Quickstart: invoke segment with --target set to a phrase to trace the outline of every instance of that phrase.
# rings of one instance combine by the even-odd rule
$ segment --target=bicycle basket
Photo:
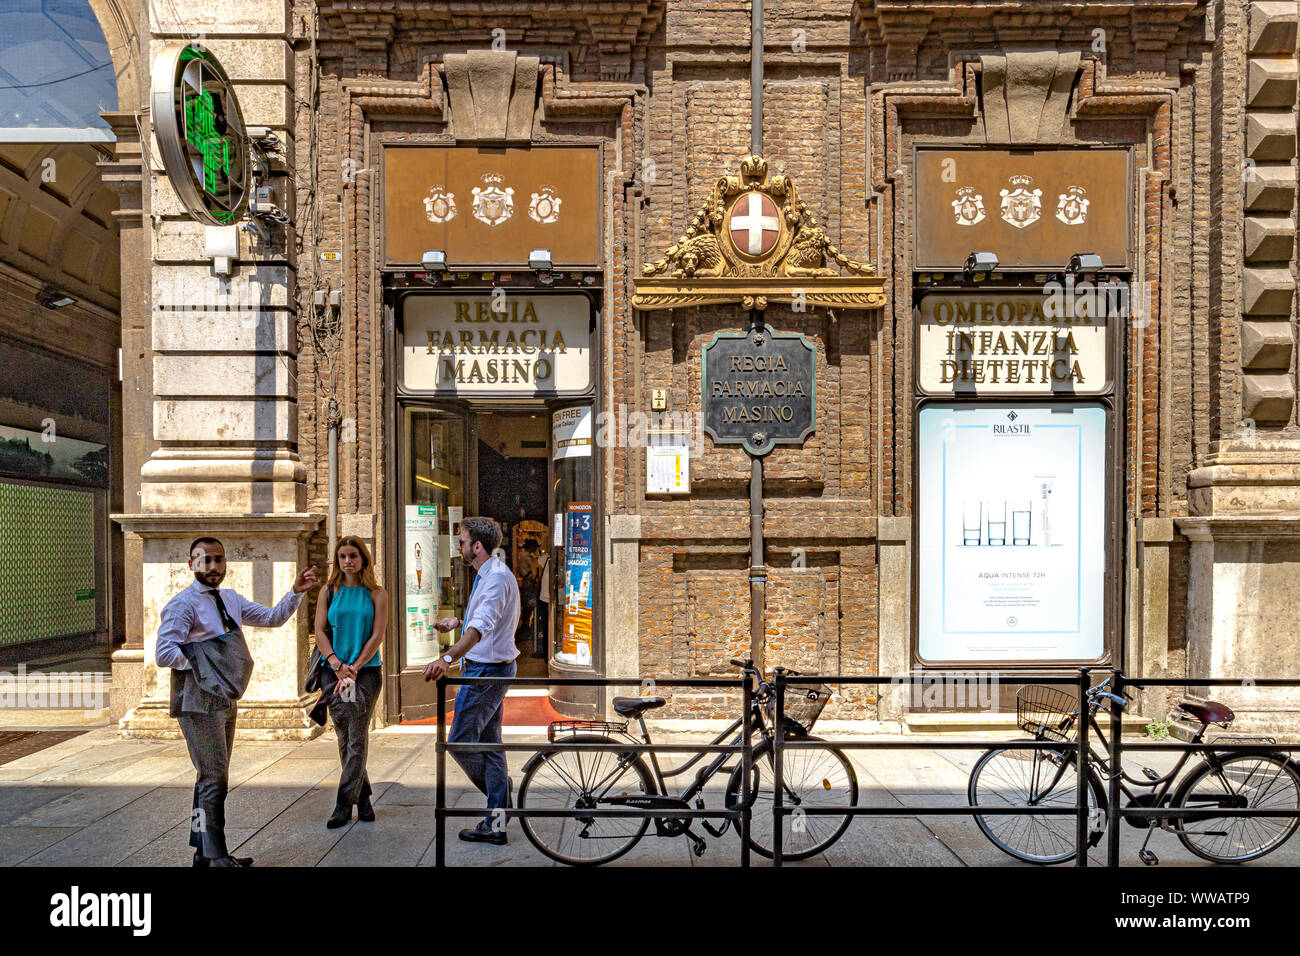
[[[1021,728],[1037,737],[1054,740],[1067,741],[1072,739],[1071,733],[1078,708],[1077,698],[1059,689],[1042,685],[1025,685],[1017,690],[1017,722]]]
[[[827,684],[816,685],[792,685],[787,687],[784,707],[785,733],[795,735],[808,735],[832,695],[832,690]],[[766,703],[766,716],[770,724],[775,725],[775,696]]]
[[[609,736],[625,734],[628,726],[626,722],[619,723],[595,720],[564,720],[551,722],[548,726],[548,738],[549,742],[555,742],[557,738],[561,738],[584,734],[591,734]]]

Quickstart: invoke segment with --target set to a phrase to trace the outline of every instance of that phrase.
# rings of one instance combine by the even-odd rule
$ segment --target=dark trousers
[[[455,701],[453,723],[447,742],[453,743],[500,743],[504,700],[508,687],[504,684],[466,684],[461,686]],[[452,756],[465,772],[474,786],[486,795],[488,812],[484,822],[490,827],[494,822],[491,811],[496,808],[509,808],[511,804],[505,756],[502,751],[489,752],[453,752]],[[512,661],[502,664],[488,664],[464,660],[462,666],[462,677],[514,677],[517,665]]]
[[[210,860],[228,855],[224,832],[224,804],[228,790],[228,771],[236,724],[237,704],[233,702],[229,707],[210,713],[182,713],[178,719],[193,763],[198,773],[195,784],[189,843]]]
[[[358,672],[354,701],[337,700],[334,693],[339,679],[332,669],[326,667],[321,670],[322,691],[329,702],[329,713],[336,732],[342,768],[342,773],[337,795],[337,806],[351,808],[357,804],[362,795],[369,796],[372,791],[366,770],[369,725],[382,685],[381,666],[366,667]]]

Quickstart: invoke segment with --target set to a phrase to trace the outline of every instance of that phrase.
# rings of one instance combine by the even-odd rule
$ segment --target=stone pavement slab
[[[193,770],[182,741],[121,740],[105,727],[0,767],[0,866],[189,866],[188,832]],[[256,857],[258,866],[430,866],[434,862],[436,755],[433,735],[383,732],[372,734],[369,769],[378,819],[373,825],[355,822],[332,832],[323,825],[333,807],[340,768],[332,731],[312,742],[237,741],[232,761],[228,840],[233,852]],[[837,843],[802,866],[1026,866],[994,847],[970,817],[915,813],[923,806],[964,806],[970,769],[983,751],[949,749],[938,740],[920,750],[847,751],[858,775],[861,805],[897,808],[898,816],[857,818]],[[638,845],[612,866],[738,866],[739,837],[733,829],[718,839],[697,829],[708,843],[704,857],[694,857],[687,839],[654,837],[653,825]],[[476,822],[476,816],[447,819],[447,863],[451,867],[558,866],[529,843],[519,820],[510,821],[505,848],[466,843],[455,838],[458,830]],[[485,800],[449,757],[447,783],[448,805],[478,810]],[[1157,832],[1149,845],[1167,866],[1209,865],[1190,854],[1173,835]],[[1140,866],[1136,853],[1145,832],[1123,824],[1120,841],[1123,866]],[[1300,838],[1254,866],[1300,864]],[[1163,772],[1173,766],[1176,754],[1134,754],[1131,773],[1144,763]],[[707,807],[721,806],[725,781],[717,776],[703,792]],[[510,753],[506,760],[517,787],[530,753]],[[1089,863],[1104,865],[1105,845],[1092,849]],[[675,735],[674,742],[707,742],[699,736]],[[674,793],[690,774],[667,782]],[[666,762],[676,766],[686,758],[673,754]],[[767,865],[766,859],[754,854],[753,865]]]

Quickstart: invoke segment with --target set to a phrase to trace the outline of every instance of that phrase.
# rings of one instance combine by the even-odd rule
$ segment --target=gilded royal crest
[[[1041,189],[1031,189],[1033,182],[1032,177],[1025,175],[1015,175],[1010,178],[1010,184],[1015,188],[1011,190],[1004,189],[999,192],[1002,198],[1001,207],[1001,218],[1013,227],[1022,229],[1037,221],[1041,215]]]
[[[473,188],[473,217],[490,226],[498,226],[510,219],[514,212],[513,197],[514,189],[510,187],[503,187],[504,177],[493,172],[482,176],[483,186]]]
[[[1058,206],[1056,212],[1056,218],[1068,226],[1081,225],[1086,222],[1090,200],[1085,198],[1086,190],[1080,186],[1069,186],[1066,192],[1058,195]]]
[[[555,194],[555,187],[548,185],[542,185],[539,192],[531,193],[531,200],[528,212],[529,217],[541,224],[548,224],[555,223],[560,218],[560,208],[563,200]]]
[[[766,160],[755,155],[742,160],[739,176],[720,176],[682,235],[660,259],[644,264],[633,303],[639,309],[722,302],[739,302],[748,308],[764,309],[769,300],[796,303],[796,307],[819,305],[853,308],[876,308],[884,305],[883,281],[875,277],[875,268],[841,254],[798,194],[791,177],[781,174],[769,176]]]
[[[443,223],[453,220],[457,212],[454,193],[448,191],[442,186],[435,186],[430,188],[428,195],[423,200],[426,217],[431,223]]]
[[[982,201],[982,195],[975,193],[973,186],[963,186],[957,189],[957,198],[951,202],[956,224],[963,226],[974,226],[985,219],[985,208]]]

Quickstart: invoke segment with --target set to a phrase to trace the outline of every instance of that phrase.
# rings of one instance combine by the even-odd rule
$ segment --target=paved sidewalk
[[[0,766],[0,866],[188,866],[191,854],[187,841],[194,772],[182,741],[120,740],[111,728],[100,728]],[[378,821],[326,830],[340,769],[333,732],[306,743],[237,741],[233,755],[227,813],[231,852],[255,857],[257,866],[432,866],[434,859],[435,748],[433,734],[384,731],[373,734],[369,766]],[[965,805],[968,772],[981,751],[942,749],[853,751],[862,805],[899,807],[899,816],[857,819],[829,851],[799,866],[1026,866],[996,849],[967,817],[908,814],[908,807]],[[734,866],[739,864],[739,841],[731,831],[718,840],[709,836],[705,856],[693,857],[687,840],[647,837],[615,865]],[[507,847],[464,844],[454,832],[471,821],[455,818],[448,820],[447,863],[453,866],[558,866],[535,850],[512,820]],[[1150,844],[1166,866],[1209,865],[1192,856],[1169,834],[1157,833]],[[448,800],[454,806],[481,807],[483,799],[449,759]],[[1139,865],[1136,854],[1143,833],[1125,824],[1122,835],[1123,865]],[[1257,865],[1300,865],[1299,837]],[[528,754],[514,752],[507,757],[516,783]],[[705,793],[708,807],[722,805],[720,780]],[[1173,762],[1164,754],[1141,760],[1159,768]],[[1089,856],[1093,864],[1104,864],[1104,847]],[[677,736],[672,740],[705,742],[703,738]],[[542,738],[506,737],[513,742]]]

